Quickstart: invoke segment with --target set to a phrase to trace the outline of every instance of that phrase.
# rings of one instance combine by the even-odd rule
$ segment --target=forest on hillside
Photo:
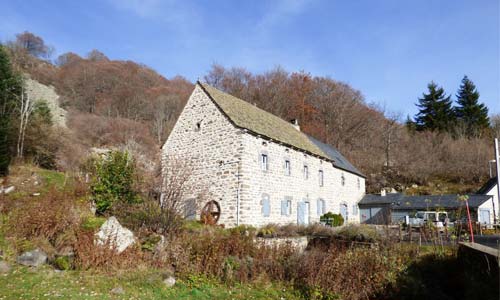
[[[454,98],[435,82],[422,83],[422,95],[408,95],[408,103],[419,105],[419,113],[412,118],[401,115],[375,103],[368,103],[360,91],[343,82],[327,77],[315,76],[306,72],[289,72],[279,66],[261,74],[254,74],[243,68],[214,65],[203,78],[207,83],[247,101],[286,120],[298,118],[303,131],[336,147],[367,176],[368,192],[374,192],[383,187],[393,187],[400,190],[414,184],[423,185],[431,183],[458,184],[466,187],[462,192],[470,192],[488,177],[488,161],[493,158],[492,137],[500,137],[500,115],[489,115],[472,80],[465,76],[462,82],[446,89],[458,91]],[[25,31],[2,45],[0,50],[2,85],[2,118],[11,122],[2,122],[0,130],[5,146],[0,149],[0,155],[9,155],[14,159],[31,160],[44,167],[72,171],[79,170],[91,148],[125,147],[141,162],[145,172],[154,172],[157,168],[159,151],[195,85],[180,75],[167,79],[149,67],[132,61],[112,60],[98,50],[92,50],[84,57],[70,52],[52,58],[53,48],[40,37]],[[63,108],[68,111],[67,128],[56,128],[50,124],[50,116],[43,107],[33,111],[33,116],[27,125],[24,150],[20,152],[17,146],[19,132],[23,123],[19,118],[23,115],[18,104],[22,96],[22,74],[47,85],[54,86]],[[9,76],[20,80],[8,81],[10,86],[5,85]],[[5,103],[14,103],[9,111]]]

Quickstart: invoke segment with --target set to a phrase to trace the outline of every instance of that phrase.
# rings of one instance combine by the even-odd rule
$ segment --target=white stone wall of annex
[[[477,216],[477,220],[481,222],[483,222],[485,221],[481,219],[480,211],[483,210],[488,210],[489,212],[490,220],[490,224],[493,224],[494,222],[493,203],[491,199],[488,200],[478,207]],[[496,202],[495,204],[495,213],[498,214],[498,209],[496,206]]]
[[[235,128],[197,84],[186,104],[162,150],[162,170],[165,178],[169,178],[166,170],[178,168],[177,166],[172,167],[172,164],[188,168],[190,175],[185,187],[189,194],[183,195],[185,199],[197,199],[197,214],[198,218],[202,206],[210,200],[219,201],[222,213],[219,222],[228,226],[234,226],[236,222],[237,174],[238,163],[227,163],[238,160],[242,151],[241,142],[241,130]]]
[[[500,216],[500,206],[498,192],[497,186],[496,184],[485,194],[488,195],[493,196],[493,202],[492,204],[492,200],[487,202],[491,203],[491,221],[493,224],[493,204],[494,202],[494,210],[496,215],[499,216]]]
[[[297,212],[298,202],[308,200],[310,208],[309,215],[311,223],[318,222],[320,217],[317,212],[317,199],[322,198],[325,202],[325,212],[339,213],[341,203],[346,203],[349,215],[348,223],[359,223],[359,214],[357,207],[353,213],[353,208],[365,193],[365,182],[364,178],[333,167],[332,163],[277,143],[247,133],[242,136],[243,152],[241,165],[242,173],[241,183],[242,181],[240,220],[242,224],[250,224],[256,226],[260,226],[270,223],[282,224],[297,223]],[[291,214],[287,215],[281,215],[281,202],[286,197],[292,197]],[[262,200],[263,194],[269,195],[271,206],[269,217],[264,217],[262,211]],[[268,155],[268,170],[264,172],[261,168],[260,156],[263,152]],[[285,159],[291,162],[291,175],[285,175]],[[324,186],[319,186],[319,170],[323,170],[324,178]],[[309,177],[305,180],[303,169],[304,165],[308,165]],[[345,180],[344,185],[341,184],[343,174]]]

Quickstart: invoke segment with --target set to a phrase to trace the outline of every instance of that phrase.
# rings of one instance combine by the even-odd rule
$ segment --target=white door
[[[297,223],[300,225],[305,225],[309,224],[309,213],[310,207],[309,202],[303,201],[298,203],[297,216]]]
[[[480,209],[480,222],[483,224],[490,224],[490,211],[487,209]]]

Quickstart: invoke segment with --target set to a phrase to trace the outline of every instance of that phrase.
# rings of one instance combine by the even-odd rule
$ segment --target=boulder
[[[113,288],[111,291],[112,294],[121,295],[125,294],[125,293],[124,289],[120,286]]]
[[[8,194],[14,191],[15,190],[15,186],[9,186],[11,187],[4,188],[0,191],[3,192],[4,194]]]
[[[8,263],[4,261],[0,261],[0,274],[5,274],[10,272],[11,268],[11,267]]]
[[[30,251],[24,252],[24,253],[17,257],[17,263],[23,265],[28,266],[37,267],[47,262],[47,254],[41,250],[40,249],[36,249],[32,251]]]
[[[122,226],[115,217],[111,217],[107,220],[101,225],[100,229],[96,234],[96,244],[101,245],[108,245],[119,253],[123,252],[125,250],[130,246],[135,243],[135,237],[132,231]]]
[[[171,287],[175,285],[176,281],[176,280],[173,276],[170,276],[166,277],[163,281],[164,285],[168,287]]]

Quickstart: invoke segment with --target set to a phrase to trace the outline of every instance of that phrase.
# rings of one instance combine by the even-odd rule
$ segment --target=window
[[[341,175],[341,185],[344,186],[345,184],[345,177],[343,173]]]
[[[355,203],[352,207],[352,213],[353,215],[357,215],[358,213],[358,207]]]
[[[304,179],[307,180],[309,176],[308,166],[306,165],[304,165],[303,172]]]
[[[321,186],[321,188],[324,184],[324,179],[323,170],[319,170],[319,186]]]
[[[197,122],[195,127],[195,131],[197,132],[200,131],[201,127],[201,122]]]
[[[357,187],[359,191],[361,184],[360,183],[360,179],[358,176],[357,181]]]
[[[196,199],[192,198],[185,201],[184,206],[184,217],[188,220],[195,220],[196,218],[197,206]]]
[[[282,199],[281,206],[281,215],[290,216],[292,212],[292,198],[290,197],[285,197],[283,201]]]
[[[325,201],[322,199],[318,199],[317,202],[317,215],[319,216],[323,216],[321,215],[325,214],[326,209],[325,205]]]
[[[290,160],[286,159],[288,160],[285,160],[285,175],[290,176],[291,174],[291,167]]]
[[[263,194],[262,197],[262,202],[261,200],[262,208],[262,213],[264,217],[269,217],[270,215],[270,202],[269,195],[265,194]]]
[[[262,155],[261,153],[261,168],[263,171],[267,171],[268,169],[268,155],[263,153]]]

